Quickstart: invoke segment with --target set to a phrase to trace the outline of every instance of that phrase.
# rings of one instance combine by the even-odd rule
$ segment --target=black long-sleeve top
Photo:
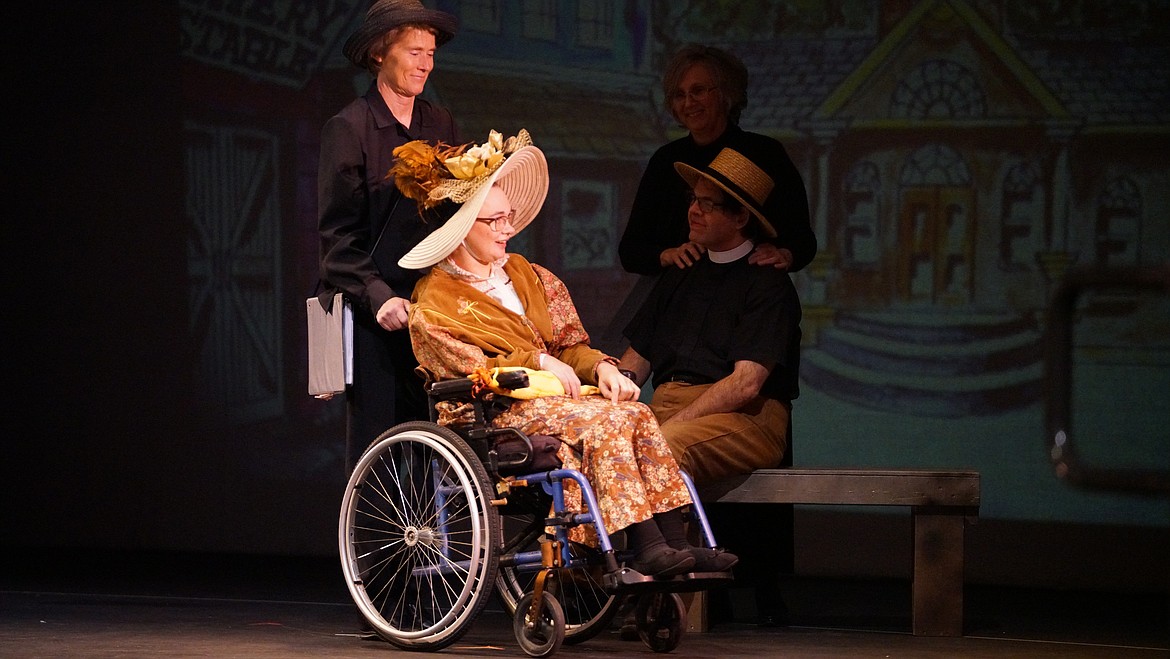
[[[817,250],[817,240],[811,226],[807,195],[802,177],[780,142],[767,136],[749,132],[733,125],[711,144],[699,145],[688,135],[664,145],[653,154],[644,171],[619,248],[619,255],[623,268],[628,272],[647,275],[662,272],[659,256],[663,250],[686,243],[689,234],[686,197],[689,187],[674,168],[674,162],[683,162],[700,169],[710,164],[723,148],[728,147],[739,150],[741,144],[751,143],[750,152],[766,154],[765,161],[755,163],[773,178],[775,186],[765,205],[765,213],[779,236],[767,241],[792,251],[793,257],[790,273],[802,269],[813,259]]]
[[[322,279],[330,288],[343,291],[363,308],[375,313],[391,297],[409,298],[421,272],[399,268],[397,260],[438,225],[420,220],[417,203],[401,196],[391,178],[386,177],[394,160],[393,149],[412,140],[441,141],[449,145],[459,145],[457,128],[450,111],[415,97],[410,127],[404,127],[394,116],[372,82],[365,95],[353,101],[328,121],[322,129],[320,159],[318,165],[318,200]]]

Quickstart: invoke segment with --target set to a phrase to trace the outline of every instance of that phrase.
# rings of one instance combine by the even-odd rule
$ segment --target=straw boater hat
[[[723,148],[709,165],[701,170],[682,162],[674,162],[675,169],[692,188],[700,176],[709,180],[735,199],[752,213],[759,221],[766,234],[771,237],[777,237],[777,232],[763,211],[764,205],[774,186],[773,179],[744,155],[730,148]]]
[[[404,147],[400,147],[393,153],[400,158],[393,171],[396,184],[403,193],[426,207],[445,201],[461,204],[458,210],[441,226],[416,245],[398,261],[398,266],[409,269],[424,269],[437,263],[455,251],[468,235],[493,185],[498,185],[507,195],[515,213],[512,227],[517,234],[533,220],[541,208],[548,192],[549,180],[546,159],[541,150],[534,146],[527,131],[521,129],[517,136],[502,140],[499,133],[493,131],[488,143],[467,149],[459,148],[459,155],[446,160],[447,166],[439,166],[441,178],[437,184],[425,186],[428,199],[421,199],[418,186],[412,190],[410,177],[406,173],[410,168],[401,168]]]
[[[368,10],[361,26],[348,38],[343,47],[343,55],[356,65],[364,68],[368,51],[384,34],[397,27],[407,24],[421,24],[433,27],[437,32],[435,45],[442,45],[453,38],[458,28],[458,21],[455,16],[445,12],[428,9],[418,0],[378,0]]]

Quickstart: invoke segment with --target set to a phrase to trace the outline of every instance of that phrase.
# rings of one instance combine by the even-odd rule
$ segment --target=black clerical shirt
[[[623,332],[631,343],[631,347],[650,362],[656,385],[674,379],[698,384],[715,382],[731,374],[736,361],[747,360],[759,363],[772,369],[761,391],[764,396],[786,401],[797,397],[801,309],[796,291],[787,273],[769,266],[750,265],[746,256],[730,263],[714,263],[706,256],[689,268],[665,270],[644,304]]]

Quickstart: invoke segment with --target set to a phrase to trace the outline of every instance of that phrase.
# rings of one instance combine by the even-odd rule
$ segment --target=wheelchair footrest
[[[733,574],[729,572],[714,572],[688,573],[666,578],[661,578],[645,575],[627,566],[604,576],[604,588],[613,594],[634,594],[646,592],[696,592],[730,585],[733,581]]]

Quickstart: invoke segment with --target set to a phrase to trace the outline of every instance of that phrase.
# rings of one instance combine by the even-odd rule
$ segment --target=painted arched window
[[[968,186],[971,181],[971,174],[966,162],[960,153],[951,147],[940,144],[932,144],[923,147],[912,153],[903,168],[900,178],[900,184],[905,187],[950,186]]]
[[[855,164],[846,177],[844,185],[845,221],[843,232],[843,254],[848,265],[863,268],[876,266],[879,260],[879,232],[878,219],[880,215],[880,174],[876,165],[868,160]]]
[[[1009,169],[1002,184],[1001,215],[1001,229],[999,247],[999,261],[1002,269],[1012,271],[1024,270],[1034,263],[1037,246],[1037,228],[1042,221],[1045,202],[1040,170],[1033,164],[1019,163]]]
[[[891,98],[891,115],[895,117],[917,119],[983,118],[986,112],[985,94],[977,79],[966,67],[948,60],[927,60],[900,81]]]
[[[1104,265],[1137,265],[1139,258],[1139,242],[1141,230],[1141,196],[1137,185],[1128,177],[1118,177],[1108,183],[1098,200],[1095,233],[1097,263]]]

